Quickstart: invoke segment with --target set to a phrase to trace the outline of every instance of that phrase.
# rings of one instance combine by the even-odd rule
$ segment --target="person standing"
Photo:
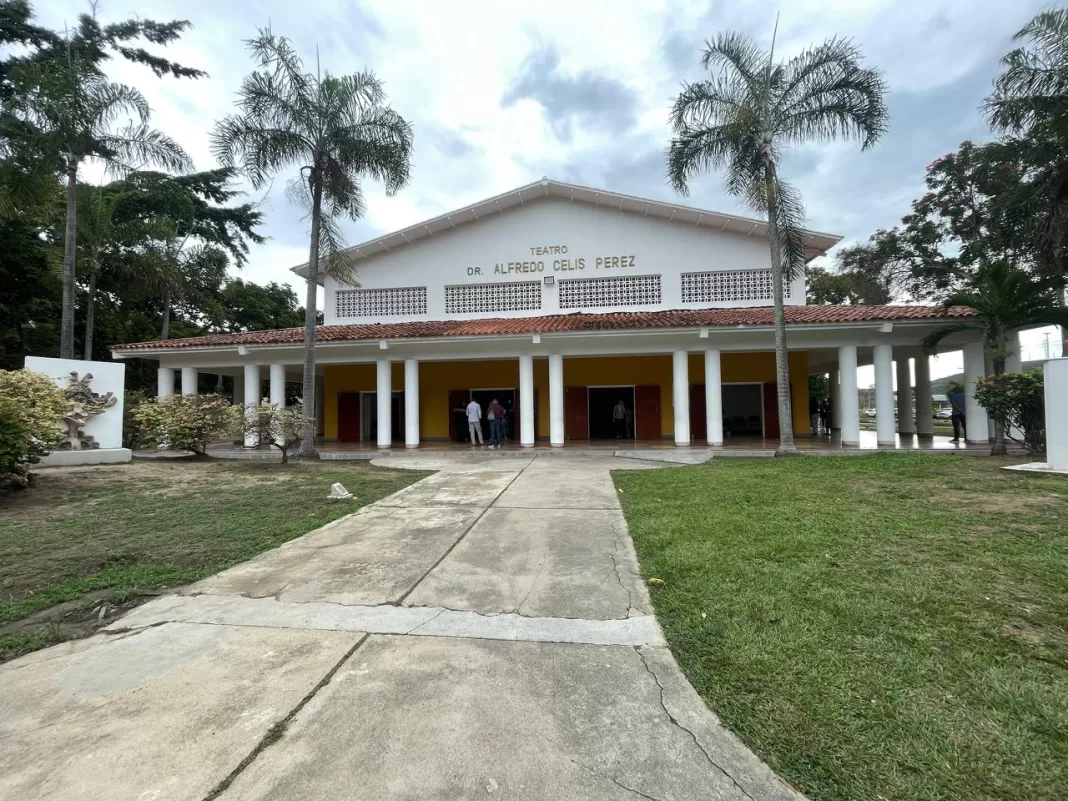
[[[503,440],[502,431],[505,413],[503,408],[499,403],[497,398],[493,398],[488,407],[487,416],[490,426],[490,437],[489,448],[499,448]]]
[[[615,437],[618,441],[626,436],[626,405],[621,397],[617,402],[613,409],[612,415]]]
[[[959,442],[962,432],[966,435],[966,406],[965,395],[962,388],[954,385],[953,390],[948,396],[951,406],[951,419],[954,435],[950,442]]]
[[[466,408],[471,446],[475,446],[477,437],[477,444],[480,446],[484,445],[484,441],[481,428],[482,410],[480,405],[473,398]]]

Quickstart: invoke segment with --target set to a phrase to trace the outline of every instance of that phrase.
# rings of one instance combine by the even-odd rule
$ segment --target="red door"
[[[588,390],[586,386],[565,387],[565,440],[585,440],[589,439],[588,402]]]
[[[690,385],[690,422],[691,442],[704,442],[707,438],[706,399],[705,385]]]
[[[342,442],[360,442],[360,392],[343,392],[338,394],[338,439]]]
[[[777,382],[765,382],[763,386],[763,417],[764,437],[768,439],[779,438],[780,432],[778,414]]]
[[[464,389],[462,390],[450,390],[448,394],[448,409],[450,424],[450,441],[457,442],[467,441],[468,431],[466,417],[466,407],[470,401],[470,390]]]
[[[639,440],[661,440],[660,389],[659,385],[635,386],[635,437]]]

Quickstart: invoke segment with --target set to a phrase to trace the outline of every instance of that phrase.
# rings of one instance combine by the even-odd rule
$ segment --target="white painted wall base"
[[[56,451],[43,457],[36,467],[64,467],[127,463],[132,460],[132,450],[125,448],[101,448],[99,449],[90,449],[63,451]]]
[[[1068,407],[1068,357],[1047,360],[1044,365],[1044,391],[1047,445],[1047,464],[1050,469],[1059,470],[1068,470],[1068,422],[1063,411]]]

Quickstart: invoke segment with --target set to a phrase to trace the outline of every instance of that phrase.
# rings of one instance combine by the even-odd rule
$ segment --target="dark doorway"
[[[363,432],[365,441],[375,443],[378,439],[378,420],[377,393],[373,392],[362,393],[364,418]],[[404,442],[404,407],[403,392],[393,392],[391,398],[391,442]]]
[[[589,436],[591,440],[634,439],[634,387],[589,387]],[[622,399],[625,409],[623,417],[618,429],[615,417],[615,406]]]
[[[484,441],[489,442],[490,430],[488,416],[488,410],[491,401],[496,398],[498,402],[505,410],[505,428],[503,434],[506,439],[516,439],[513,427],[516,393],[515,389],[477,389],[471,391],[472,399],[480,404],[482,411],[482,431]]]
[[[758,384],[725,384],[722,388],[722,402],[724,433],[733,437],[746,436],[759,437],[763,436],[763,409],[762,386]]]
[[[360,442],[360,392],[343,392],[338,394],[338,438],[340,442]]]
[[[470,401],[470,390],[464,389],[462,390],[450,390],[448,396],[450,423],[450,440],[454,442],[467,442],[469,438],[469,433],[466,414],[466,407]]]

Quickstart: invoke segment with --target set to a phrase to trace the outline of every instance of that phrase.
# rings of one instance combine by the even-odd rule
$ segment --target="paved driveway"
[[[653,617],[609,471],[655,467],[655,463],[608,457],[474,457],[439,461],[407,457],[388,462],[440,471],[386,499],[176,594],[147,603],[93,638],[48,649],[0,667],[0,799],[295,801],[379,799],[800,799],[719,724],[679,673]]]

